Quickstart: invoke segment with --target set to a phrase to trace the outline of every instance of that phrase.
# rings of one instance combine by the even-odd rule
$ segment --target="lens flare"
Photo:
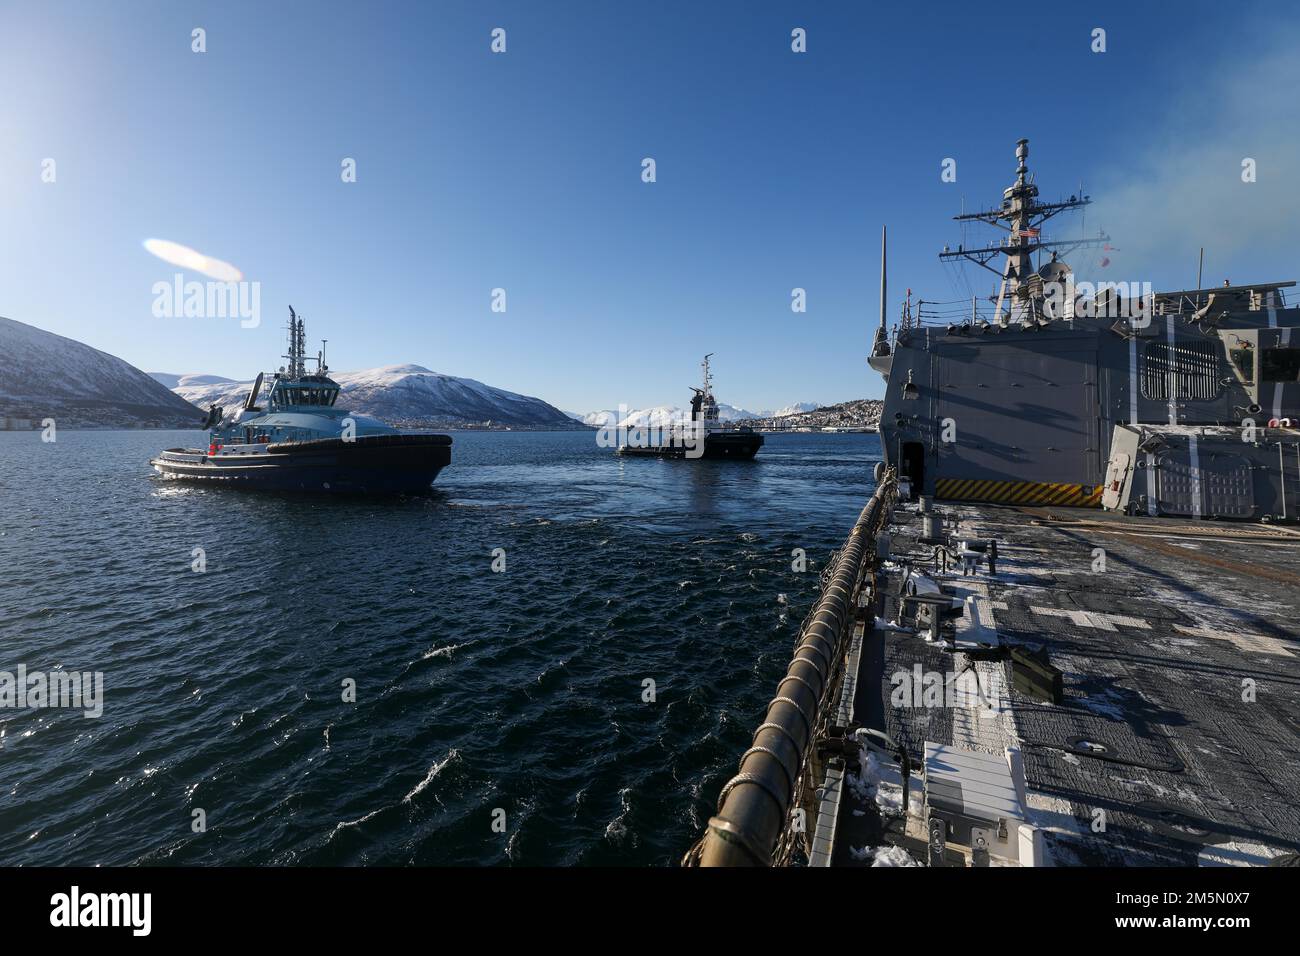
[[[243,275],[234,265],[205,255],[189,247],[163,239],[150,238],[144,241],[143,245],[148,252],[170,264],[202,274],[212,279],[225,282],[237,282],[242,280]]]

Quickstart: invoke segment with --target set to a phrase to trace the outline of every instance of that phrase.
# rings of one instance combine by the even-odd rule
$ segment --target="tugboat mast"
[[[303,321],[289,305],[290,316],[288,324],[289,346],[289,352],[281,357],[287,358],[288,363],[284,370],[285,376],[291,381],[296,381],[300,379],[306,374],[305,361],[305,330]]]
[[[700,392],[701,408],[701,419],[708,425],[715,425],[718,421],[718,413],[717,404],[711,389],[712,381],[709,363],[709,359],[713,353],[709,353],[704,356],[702,363],[703,380]]]

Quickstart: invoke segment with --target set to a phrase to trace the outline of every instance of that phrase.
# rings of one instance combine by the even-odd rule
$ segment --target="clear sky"
[[[908,286],[930,300],[989,293],[992,276],[943,268],[934,254],[963,238],[952,214],[997,202],[1014,175],[1014,141],[1025,135],[1045,199],[1084,189],[1095,197],[1085,228],[1108,227],[1116,249],[1109,277],[1184,289],[1195,284],[1197,247],[1206,246],[1206,282],[1298,279],[1297,23],[1295,4],[1151,3],[1040,4],[604,2],[447,3],[31,2],[0,4],[0,314],[89,343],[148,371],[220,373],[238,379],[277,365],[287,304],[307,317],[309,339],[328,338],[331,363],[339,371],[409,362],[540,397],[571,411],[685,401],[702,353],[713,351],[719,399],[751,409],[879,395],[880,382],[863,360],[876,319],[880,224],[890,226],[890,317]],[[233,264],[261,285],[262,325],[248,330],[230,318],[155,318],[153,285],[178,271],[143,250],[150,236],[181,243]],[[1257,160],[1257,183],[1241,182],[1243,157]],[[807,29],[807,53],[791,52],[793,28]],[[792,288],[806,289],[807,313],[791,312]],[[491,53],[491,30],[506,29],[506,53]],[[943,159],[957,160],[957,182],[941,182]],[[655,159],[657,182],[642,183],[642,158]],[[193,28],[206,30],[206,53],[191,52]],[[342,182],[343,158],[356,159],[357,182]],[[1106,29],[1106,53],[1092,52],[1094,27]],[[506,313],[490,310],[496,287],[506,289]],[[1074,234],[1086,224],[1061,219],[1058,234]],[[43,160],[53,158],[56,181],[42,182]]]

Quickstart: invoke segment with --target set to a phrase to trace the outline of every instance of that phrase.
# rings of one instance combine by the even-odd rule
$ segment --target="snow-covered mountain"
[[[674,405],[663,405],[642,409],[628,409],[621,421],[618,410],[605,409],[583,415],[578,419],[588,425],[597,426],[624,424],[628,427],[661,427],[677,422],[689,421],[690,415],[690,408]],[[751,418],[766,417],[771,413],[761,412],[753,412],[718,402],[719,421],[728,422]]]
[[[660,427],[689,419],[690,411],[679,406],[657,406],[652,408],[625,411],[621,417],[619,410],[604,410],[588,413],[580,418],[585,424],[597,427],[624,424],[628,427]]]
[[[573,419],[540,399],[496,388],[475,380],[437,373],[421,366],[408,364],[329,374],[342,388],[339,405],[399,427],[450,427],[475,424],[530,427],[572,427]],[[200,380],[216,376],[181,376],[175,393],[204,409],[215,403],[228,413],[243,405],[253,382],[218,381],[206,384]]]
[[[79,342],[10,319],[0,318],[0,418],[20,419],[38,423],[46,417],[55,419],[57,426],[78,427],[198,427],[203,418],[200,411],[154,379],[120,359]]]
[[[762,416],[766,413],[761,411],[757,412],[733,406],[726,403],[718,403],[719,419],[726,422]]]
[[[644,409],[629,410],[622,422],[629,427],[661,427],[670,423],[689,420],[690,414],[689,406],[663,405]],[[718,402],[719,421],[728,422],[744,420],[776,418],[808,411],[821,407],[818,403],[797,403],[775,412],[769,410],[753,411]],[[585,414],[567,413],[577,420],[596,427],[620,424],[618,411],[606,409]]]

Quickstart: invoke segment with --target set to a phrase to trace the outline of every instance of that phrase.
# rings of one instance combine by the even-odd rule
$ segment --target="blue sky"
[[[1296,14],[1288,5],[1139,3],[1039,6],[1013,28],[986,5],[839,3],[558,3],[9,3],[0,8],[0,314],[92,344],[149,371],[218,373],[241,378],[277,364],[287,304],[307,316],[309,339],[329,338],[331,365],[342,370],[409,362],[541,397],[570,411],[684,401],[703,352],[714,352],[719,399],[751,408],[879,395],[880,383],[863,360],[876,320],[880,224],[890,225],[890,315],[907,287],[930,300],[990,292],[991,276],[945,271],[934,254],[962,236],[952,214],[996,202],[1014,175],[1014,141],[1026,135],[1045,198],[1085,189],[1097,199],[1085,226],[1110,228],[1117,249],[1111,276],[1178,288],[1194,285],[1197,247],[1207,246],[1206,282],[1297,278]],[[262,326],[217,318],[155,318],[152,286],[177,272],[141,248],[148,237],[170,239],[232,263],[261,285]],[[1241,184],[1239,156],[1257,159],[1259,182]],[[489,52],[492,28],[507,29],[507,53]],[[807,29],[808,53],[790,52],[792,28]],[[791,288],[807,289],[807,313],[790,311]],[[356,158],[357,183],[341,182],[342,158]],[[641,182],[642,157],[656,159],[657,183]],[[206,29],[207,53],[191,52],[192,28]],[[957,183],[940,182],[945,157],[957,159]],[[506,289],[507,312],[491,312],[491,289]],[[1106,53],[1090,51],[1093,27],[1106,29]],[[56,159],[56,182],[41,182],[43,159]]]

